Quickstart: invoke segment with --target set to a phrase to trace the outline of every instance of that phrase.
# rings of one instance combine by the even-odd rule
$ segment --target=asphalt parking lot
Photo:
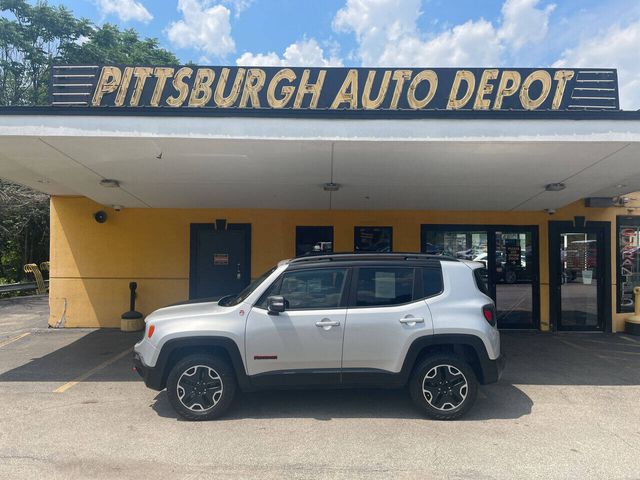
[[[233,478],[476,478],[640,478],[640,338],[623,335],[599,334],[576,334],[504,333],[503,346],[509,361],[503,378],[498,384],[481,387],[479,399],[468,417],[455,423],[424,420],[411,404],[406,391],[363,390],[271,392],[240,395],[228,418],[208,423],[191,423],[177,419],[164,394],[148,390],[131,369],[130,350],[140,334],[126,334],[113,330],[55,330],[46,328],[46,297],[0,301],[0,478]]]

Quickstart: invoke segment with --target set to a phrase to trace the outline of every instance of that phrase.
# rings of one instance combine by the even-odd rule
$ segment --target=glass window
[[[618,312],[630,312],[634,311],[634,297],[633,290],[635,286],[640,286],[640,216],[622,216],[618,218],[617,227],[617,244],[618,250],[617,254],[618,286]]]
[[[333,252],[333,226],[296,226],[296,256],[306,255],[312,253],[329,253]]]
[[[478,261],[487,265],[488,255],[488,235],[487,231],[455,231],[427,230],[423,236],[422,252],[434,255],[446,255],[461,259]]]
[[[392,252],[392,227],[360,227],[356,226],[354,230],[354,251],[359,252]]]
[[[356,306],[373,306],[394,305],[407,303],[413,299],[414,268],[395,267],[365,267],[359,269],[356,297]]]
[[[436,295],[442,292],[443,288],[443,283],[442,276],[440,268],[430,267],[426,267],[422,269],[423,273],[423,296],[428,297]]]
[[[285,305],[288,310],[309,309],[338,308],[341,304],[342,296],[344,292],[347,269],[325,269],[296,271],[284,274],[273,290],[269,290],[269,295],[282,295],[285,299]]]

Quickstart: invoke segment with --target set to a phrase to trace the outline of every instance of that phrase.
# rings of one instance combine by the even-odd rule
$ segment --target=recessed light
[[[116,188],[120,186],[119,181],[112,179],[101,179],[99,183],[101,187],[110,188]]]
[[[323,189],[326,191],[333,192],[337,191],[340,189],[340,185],[336,183],[332,182],[328,182],[323,185]]]
[[[550,183],[545,186],[545,190],[555,192],[564,190],[567,186],[563,183]]]

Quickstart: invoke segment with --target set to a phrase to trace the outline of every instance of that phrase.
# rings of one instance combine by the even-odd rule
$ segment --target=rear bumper
[[[500,380],[503,372],[506,365],[506,359],[504,354],[501,354],[497,359],[493,360],[488,360],[484,362],[483,369],[483,383],[485,384],[494,383]]]
[[[149,388],[159,391],[163,389],[162,372],[157,368],[146,366],[137,352],[134,352],[133,357],[133,369],[141,376],[144,381],[146,386]]]

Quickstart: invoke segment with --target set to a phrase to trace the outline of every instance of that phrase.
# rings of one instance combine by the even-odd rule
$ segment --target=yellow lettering
[[[260,103],[258,93],[264,85],[266,76],[264,70],[252,68],[248,70],[239,106],[241,108],[246,108],[249,99],[251,99],[251,106],[255,108],[260,108]]]
[[[305,95],[310,94],[312,95],[309,107],[311,109],[316,109],[326,75],[326,70],[319,70],[316,83],[309,83],[310,70],[306,68],[303,72],[295,99],[293,109],[300,109]]]
[[[214,94],[214,100],[217,106],[221,108],[230,108],[236,101],[244,78],[245,72],[245,68],[238,68],[236,74],[233,84],[229,93],[225,98],[224,91],[225,90],[230,70],[229,68],[223,68],[220,75]]]
[[[488,110],[490,105],[490,101],[484,97],[492,93],[494,86],[488,82],[497,79],[498,75],[498,69],[486,69],[482,72],[480,83],[479,83],[474,104],[474,110]]]
[[[215,77],[215,72],[209,68],[200,68],[196,71],[196,75],[194,79],[194,84],[189,98],[188,107],[203,107],[208,103],[212,95],[211,85]]]
[[[390,109],[397,109],[400,97],[403,87],[405,81],[411,79],[411,70],[396,70],[393,74],[393,80],[396,82],[390,106]]]
[[[502,107],[503,99],[510,96],[514,95],[517,91],[521,83],[521,76],[519,72],[507,70],[503,72],[499,84],[493,108],[495,110],[500,110]]]
[[[133,67],[125,67],[122,77],[119,90],[114,103],[115,106],[122,106],[124,103],[127,91],[132,77],[133,71]]]
[[[190,78],[193,73],[192,69],[188,67],[181,67],[176,73],[173,80],[172,84],[174,88],[179,94],[176,96],[171,96],[167,98],[166,102],[169,106],[174,107],[180,107],[184,102],[189,92],[189,87],[184,81],[185,77]]]
[[[281,81],[285,80],[292,83],[296,78],[296,74],[289,67],[278,71],[274,76],[270,82],[267,91],[267,100],[270,107],[275,108],[284,108],[290,101],[295,91],[295,87],[291,85],[285,85],[280,90],[280,98],[276,97],[275,91]]]
[[[358,105],[358,72],[354,69],[350,69],[347,74],[339,91],[336,95],[331,105],[330,109],[336,109],[343,103],[348,103],[350,109],[357,109]]]
[[[520,99],[523,107],[528,110],[533,110],[537,108],[545,101],[549,94],[552,82],[550,74],[544,70],[536,70],[527,77],[523,83],[520,93]],[[529,94],[529,90],[532,84],[537,81],[541,82],[542,88],[540,94],[536,99],[532,99]]]
[[[559,70],[554,74],[554,79],[558,82],[552,103],[552,110],[558,110],[561,104],[567,82],[573,78],[576,73],[572,70]]]
[[[475,76],[471,71],[463,70],[458,70],[453,82],[447,106],[447,109],[460,109],[464,107],[472,97],[475,86]],[[458,93],[462,82],[466,83],[467,88],[462,98],[458,99]]]
[[[138,106],[147,79],[152,75],[153,69],[149,67],[135,67],[133,75],[136,77],[136,81],[133,93],[130,100],[130,106]]]
[[[362,105],[364,109],[375,109],[379,107],[385,99],[388,89],[391,77],[391,70],[385,70],[377,95],[375,99],[371,99],[371,92],[376,73],[376,70],[369,70],[362,95]]]
[[[120,68],[113,66],[106,66],[102,68],[101,74],[92,100],[92,106],[100,106],[104,94],[112,93],[117,90],[120,83],[122,74]]]
[[[150,105],[155,107],[159,106],[159,102],[161,98],[166,82],[166,80],[172,76],[174,72],[174,68],[166,67],[156,67],[154,70],[154,74],[156,78],[156,84],[150,101]]]
[[[423,70],[414,77],[409,87],[407,99],[410,108],[415,109],[420,109],[425,107],[434,97],[437,89],[438,81],[437,74],[432,70]],[[419,84],[424,81],[429,82],[429,89],[426,96],[421,99],[416,99],[416,90]]]

